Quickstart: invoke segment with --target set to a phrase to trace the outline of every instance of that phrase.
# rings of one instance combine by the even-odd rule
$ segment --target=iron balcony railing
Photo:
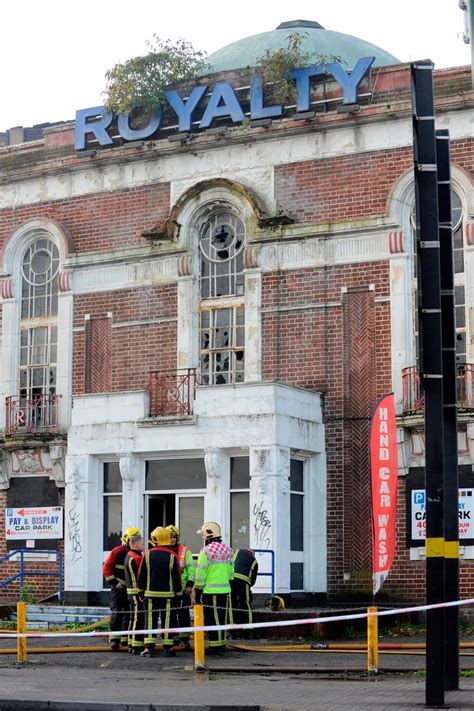
[[[424,396],[421,388],[420,377],[416,366],[410,366],[402,370],[403,396],[403,410],[404,414],[415,414],[420,412],[424,407]],[[457,400],[458,408],[468,410],[474,409],[474,364],[460,364],[457,368]]]
[[[54,394],[36,395],[31,398],[15,397],[6,397],[6,423],[5,434],[9,435],[25,433],[25,434],[51,432],[59,432],[59,396]]]
[[[193,409],[197,376],[195,368],[170,371],[152,371],[150,374],[149,389],[150,401],[150,417],[167,417],[188,416],[193,414]]]

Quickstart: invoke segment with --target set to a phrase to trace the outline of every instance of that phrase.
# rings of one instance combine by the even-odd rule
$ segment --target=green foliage
[[[139,106],[149,113],[156,110],[162,102],[167,88],[194,78],[208,66],[205,53],[194,49],[191,43],[181,39],[174,43],[170,39],[164,40],[154,35],[153,40],[146,43],[150,51],[146,55],[131,58],[123,63],[118,63],[106,73],[106,88],[104,92],[105,103],[108,108],[118,113],[129,113],[134,107]]]
[[[34,586],[28,583],[24,583],[20,588],[20,592],[19,599],[20,602],[31,603],[31,604],[36,602],[36,598]]]
[[[295,82],[291,77],[291,70],[316,64],[340,61],[340,58],[334,55],[323,55],[318,53],[315,57],[314,52],[307,52],[302,49],[302,44],[307,37],[307,33],[294,32],[287,36],[287,47],[276,50],[267,49],[262,57],[258,58],[264,80],[268,87],[267,92],[274,101],[283,105],[294,103],[296,96],[296,89]]]

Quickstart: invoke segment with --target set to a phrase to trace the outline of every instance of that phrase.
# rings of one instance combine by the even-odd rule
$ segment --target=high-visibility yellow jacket
[[[185,545],[179,544],[176,552],[180,568],[183,592],[187,586],[191,587],[194,585],[195,575],[195,566],[191,549]]]
[[[229,593],[231,589],[230,582],[234,578],[234,573],[232,559],[232,549],[221,541],[213,541],[202,548],[199,554],[196,567],[195,586],[197,590],[201,589],[204,594],[222,594]]]

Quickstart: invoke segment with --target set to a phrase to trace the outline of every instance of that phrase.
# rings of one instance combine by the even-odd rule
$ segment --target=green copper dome
[[[209,61],[212,73],[258,66],[258,59],[263,56],[267,49],[276,50],[287,47],[287,37],[293,33],[306,34],[301,46],[302,51],[309,52],[313,55],[315,65],[319,62],[321,56],[334,56],[340,58],[347,68],[352,69],[360,57],[375,56],[374,66],[381,66],[397,64],[400,60],[384,50],[366,41],[353,36],[324,29],[319,23],[313,21],[297,20],[281,23],[276,30],[265,32],[250,36],[229,44],[209,55]]]

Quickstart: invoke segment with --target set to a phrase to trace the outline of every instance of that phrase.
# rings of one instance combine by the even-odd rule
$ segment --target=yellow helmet
[[[136,527],[128,527],[125,532],[122,536],[121,539],[124,544],[128,544],[129,541],[132,536],[142,536],[142,534],[140,530]]]
[[[180,539],[180,533],[179,528],[174,525],[169,525],[165,528],[171,533],[169,534],[174,534],[176,537],[176,543],[178,543]]]
[[[219,524],[215,522],[207,522],[202,525],[202,527],[196,532],[204,539],[221,537],[221,528]]]
[[[160,526],[156,528],[151,532],[150,537],[150,543],[155,546],[163,546],[170,545],[170,531],[165,528]]]

